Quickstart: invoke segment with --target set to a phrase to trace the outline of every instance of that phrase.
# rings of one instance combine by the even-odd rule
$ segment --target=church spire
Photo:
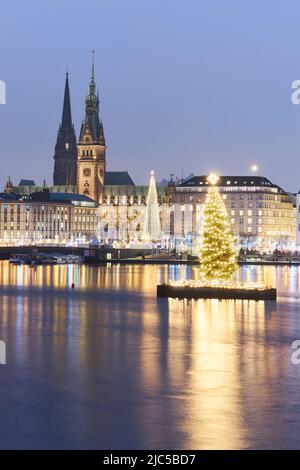
[[[70,94],[69,85],[68,70],[66,73],[65,87],[63,109],[61,126],[66,129],[72,127],[72,118],[71,113]]]
[[[95,52],[93,49],[92,54],[92,73],[89,88],[90,89],[89,98],[90,100],[94,100],[96,102],[98,101],[96,95],[96,86],[95,79],[94,66],[95,56]]]
[[[56,141],[54,158],[55,162],[53,179],[54,181],[54,185],[76,185],[77,159],[77,144],[75,130],[72,122],[70,98],[69,81],[68,70],[66,74],[64,96],[62,118],[59,128]]]

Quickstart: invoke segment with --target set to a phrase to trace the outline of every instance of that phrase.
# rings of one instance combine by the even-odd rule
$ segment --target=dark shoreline
[[[163,265],[199,265],[198,259],[194,257],[157,257],[153,256],[152,250],[130,249],[104,249],[85,247],[41,246],[0,246],[0,260],[9,260],[11,255],[18,253],[28,253],[32,254],[37,252],[42,253],[53,253],[78,255],[84,258],[84,263],[97,265],[116,264],[133,264],[146,265],[150,264]],[[239,265],[288,266],[296,266],[300,265],[300,259],[289,259],[285,257],[282,259],[263,259],[263,257],[255,259],[241,259],[238,261]]]

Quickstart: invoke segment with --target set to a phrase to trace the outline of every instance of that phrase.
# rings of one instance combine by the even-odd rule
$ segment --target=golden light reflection
[[[0,321],[1,337],[8,338],[11,361],[21,368],[44,368],[46,363],[51,380],[59,380],[57,386],[71,394],[73,389],[81,396],[88,397],[95,408],[96,418],[106,404],[107,396],[130,416],[130,424],[142,436],[144,448],[158,448],[171,435],[173,448],[225,449],[249,447],[256,430],[254,425],[261,416],[260,427],[270,426],[270,420],[275,419],[272,410],[280,408],[285,393],[274,393],[274,384],[285,383],[289,376],[289,337],[297,322],[292,323],[293,311],[286,310],[288,303],[284,304],[285,311],[280,308],[287,292],[297,295],[295,290],[299,285],[299,268],[285,272],[285,268],[248,266],[240,271],[241,279],[273,283],[279,290],[278,303],[234,300],[194,300],[156,299],[156,283],[180,278],[197,278],[197,269],[184,266],[155,266],[113,265],[109,267],[77,266],[30,267],[26,266],[12,266],[7,262],[0,262]],[[76,286],[73,291],[70,286],[73,281]],[[89,428],[90,422],[83,425]]]
[[[0,261],[0,286],[12,286],[25,288],[32,287],[61,289],[70,288],[73,282],[76,288],[83,289],[106,289],[121,290],[129,286],[133,291],[144,291],[156,289],[157,279],[157,266],[152,266],[147,271],[147,276],[143,275],[144,267],[139,265],[117,265],[94,267],[83,265],[66,265],[44,266],[12,265],[7,261]]]

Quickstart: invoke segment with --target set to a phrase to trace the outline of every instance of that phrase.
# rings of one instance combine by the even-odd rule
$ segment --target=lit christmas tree
[[[235,241],[231,230],[225,205],[220,195],[216,186],[218,179],[217,175],[211,174],[208,178],[210,185],[206,198],[204,209],[204,226],[203,243],[200,252],[201,272],[205,281],[223,281],[230,280],[237,268],[237,264],[235,248]]]
[[[156,186],[155,175],[154,171],[152,169],[151,173],[146,207],[144,226],[143,237],[143,241],[150,241],[154,242],[160,240],[161,236],[158,199]]]

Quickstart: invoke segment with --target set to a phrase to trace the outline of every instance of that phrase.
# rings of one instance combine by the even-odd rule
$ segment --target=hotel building
[[[295,243],[295,224],[296,214],[294,197],[278,186],[270,182],[267,178],[258,176],[221,176],[217,184],[224,201],[233,232],[242,248],[249,249],[256,248],[263,251],[292,248]],[[207,176],[195,176],[178,185],[173,196],[174,218],[174,238],[185,240],[189,238],[194,240],[202,230],[202,210],[208,186]]]
[[[84,196],[78,195],[59,193],[50,193],[46,189],[42,192],[37,192],[29,196],[7,193],[0,194],[0,241],[5,244],[10,242],[23,243],[41,243],[66,242],[70,240],[84,239],[91,240],[95,235],[97,224],[97,206],[95,202]]]

